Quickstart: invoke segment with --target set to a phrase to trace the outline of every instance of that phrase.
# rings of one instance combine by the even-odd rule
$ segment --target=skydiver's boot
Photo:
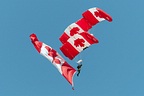
[[[79,76],[80,72],[79,73],[78,71],[77,76]]]

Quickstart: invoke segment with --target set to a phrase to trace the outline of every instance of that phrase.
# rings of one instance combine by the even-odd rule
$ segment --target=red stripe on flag
[[[76,71],[73,67],[72,67],[66,62],[64,62],[62,66],[62,74],[68,81],[72,86],[74,86],[73,81],[73,77]]]
[[[91,24],[93,26],[98,23],[100,22],[93,16],[93,14],[88,10],[86,11],[81,15],[87,20],[88,20],[89,24]]]
[[[71,60],[77,55],[80,53],[68,42],[64,43],[66,44],[62,44],[64,45],[60,47],[60,49],[64,55],[70,59]]]
[[[89,24],[89,22],[84,18],[79,19],[76,23],[78,25],[85,31],[87,31],[93,27]]]
[[[67,43],[67,41],[70,37],[64,32],[59,39],[62,43],[63,45],[66,41]]]
[[[90,44],[91,44],[91,45],[99,42],[97,38],[94,37],[94,36],[87,32],[83,32],[79,35],[83,36],[84,39]]]

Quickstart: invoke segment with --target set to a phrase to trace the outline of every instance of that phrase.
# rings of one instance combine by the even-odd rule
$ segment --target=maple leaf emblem
[[[50,56],[54,58],[58,55],[57,54],[56,51],[47,46],[45,46],[45,47],[49,53],[47,54]]]
[[[52,49],[51,48],[47,46],[44,47],[46,48],[48,52]]]
[[[77,27],[75,27],[71,29],[70,32],[71,37],[72,36],[76,34],[77,34],[80,29]]]
[[[77,47],[81,46],[79,47],[84,47],[85,44],[83,43],[86,42],[82,39],[79,39],[79,38],[75,40],[74,43],[75,46]]]
[[[95,14],[96,18],[97,17],[103,18],[99,11],[96,11]]]
[[[55,58],[54,58],[53,62],[55,62],[57,64],[61,64],[61,61],[59,59]]]

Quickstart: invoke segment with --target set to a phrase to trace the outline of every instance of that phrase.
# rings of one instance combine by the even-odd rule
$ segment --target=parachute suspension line
[[[82,51],[79,55],[79,60],[83,59],[82,58]]]
[[[77,54],[79,55],[75,57],[74,62],[76,63],[80,60],[82,59],[81,53],[79,54]]]
[[[82,56],[82,52],[76,57],[75,61],[76,63],[80,60],[83,60]]]

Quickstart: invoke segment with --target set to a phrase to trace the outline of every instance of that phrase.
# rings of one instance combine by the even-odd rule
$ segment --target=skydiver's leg
[[[80,72],[80,70],[76,70],[78,71],[77,76],[79,76]]]
[[[77,66],[77,69],[78,67],[77,73],[78,71],[77,76],[79,76],[81,69],[82,65],[83,64]]]

